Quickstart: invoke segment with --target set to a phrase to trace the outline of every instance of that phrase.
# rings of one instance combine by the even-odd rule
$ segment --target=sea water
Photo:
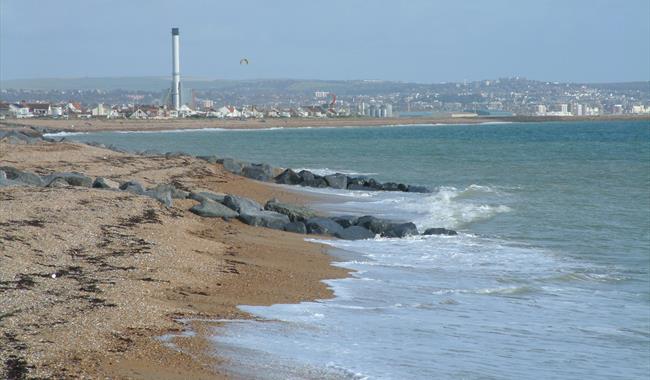
[[[420,230],[433,226],[459,230],[459,236],[436,236],[358,241],[327,241],[340,266],[354,270],[348,279],[326,281],[335,293],[334,299],[266,307],[240,306],[259,318],[254,321],[235,321],[218,330],[213,339],[217,352],[230,359],[228,369],[235,377],[272,379],[301,378],[439,379],[647,379],[650,375],[650,126],[647,121],[608,122],[379,127],[250,131],[195,131],[179,133],[99,133],[70,136],[78,140],[110,143],[129,149],[183,150],[193,154],[212,154],[322,172],[366,173],[380,180],[426,185],[434,189],[432,194],[303,189],[312,193],[328,193],[327,201],[313,207],[330,214],[372,215],[415,222]]]

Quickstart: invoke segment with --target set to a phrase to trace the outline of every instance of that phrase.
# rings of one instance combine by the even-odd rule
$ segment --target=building
[[[536,115],[539,116],[545,116],[547,113],[547,107],[544,105],[538,105]]]

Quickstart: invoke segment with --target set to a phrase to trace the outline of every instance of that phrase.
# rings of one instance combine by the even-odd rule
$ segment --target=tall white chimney
[[[180,65],[179,50],[179,28],[172,28],[172,63],[173,67],[172,72],[172,86],[171,90],[172,98],[172,104],[174,109],[178,111],[181,105]]]

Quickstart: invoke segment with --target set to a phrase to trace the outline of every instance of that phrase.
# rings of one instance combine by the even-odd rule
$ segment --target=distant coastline
[[[275,128],[328,127],[412,125],[435,124],[481,124],[499,122],[523,122],[527,123],[542,122],[576,122],[583,121],[650,120],[650,115],[607,115],[603,116],[571,116],[567,117],[551,116],[522,116],[482,118],[478,117],[459,118],[441,117],[383,118],[335,118],[319,119],[315,118],[267,119],[260,120],[254,119],[239,120],[209,119],[166,119],[162,120],[94,119],[9,119],[0,121],[0,127],[23,126],[36,127],[45,129],[49,132],[95,132],[118,131],[159,131],[205,129],[215,128],[224,129],[266,129]]]

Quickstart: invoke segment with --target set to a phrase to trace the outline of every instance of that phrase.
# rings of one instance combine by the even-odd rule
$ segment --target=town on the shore
[[[141,81],[137,84],[112,83],[107,77],[103,83],[96,83],[97,89],[84,85],[79,89],[69,89],[74,85],[61,80],[59,84],[61,88],[30,88],[30,84],[17,81],[5,81],[0,89],[0,119],[13,118],[81,118],[134,119],[208,118],[227,119],[304,118],[341,118],[450,117],[568,116],[633,115],[650,115],[650,82],[598,84],[579,84],[535,81],[519,78],[513,78],[457,83],[423,84],[382,81],[316,81],[282,80],[230,81],[226,85],[221,81],[185,81],[196,88],[183,88],[183,102],[177,110],[171,105],[169,90],[163,89],[167,81],[153,79]]]

